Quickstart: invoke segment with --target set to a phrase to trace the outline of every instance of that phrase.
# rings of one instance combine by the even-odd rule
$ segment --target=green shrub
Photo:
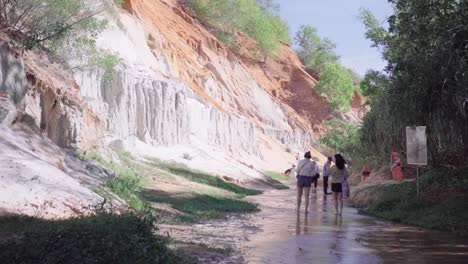
[[[350,111],[350,102],[354,95],[356,88],[353,83],[352,77],[348,70],[339,64],[335,63],[330,63],[325,65],[320,75],[319,82],[315,87],[316,91],[321,95],[324,95],[332,107],[338,110],[343,111]]]
[[[90,55],[89,65],[96,66],[99,68],[103,69],[105,72],[104,77],[106,81],[112,81],[114,77],[114,75],[115,67],[120,64],[122,60],[118,55],[114,53],[110,53],[102,50],[98,53],[96,49],[96,52],[92,52]]]
[[[296,34],[295,39],[295,44],[297,45],[296,52],[298,56],[305,66],[317,72],[317,73],[321,73],[324,69],[326,64],[334,63],[338,63],[339,57],[335,52],[336,44],[329,39],[325,38],[322,39],[318,34],[317,29],[312,27],[308,25],[302,25]]]
[[[343,154],[347,160],[351,160],[360,163],[364,164],[369,162],[369,155],[362,145],[359,136],[359,128],[355,125],[345,121],[336,118],[332,118],[325,123],[330,129],[330,131],[319,139],[319,144],[326,146],[334,152]]]
[[[255,0],[188,0],[189,5],[203,23],[207,24],[216,29],[216,31],[226,32],[241,31],[256,41],[258,50],[269,57],[279,50],[279,39],[291,44],[289,30],[287,26],[276,13],[277,9],[273,8],[270,1],[259,2]],[[227,38],[225,33],[220,40],[228,40],[230,44],[233,39]]]
[[[130,207],[139,210],[145,209],[146,204],[141,198],[139,194],[139,190],[141,185],[142,180],[140,176],[129,170],[125,169],[124,173],[120,172],[117,177],[114,177],[106,181],[106,186],[114,193],[123,199],[128,203]],[[115,165],[113,169],[115,170]]]
[[[143,178],[139,175],[132,169],[121,164],[106,160],[94,151],[84,151],[76,150],[77,157],[82,160],[93,160],[97,162],[104,167],[113,171],[117,174],[106,180],[105,185],[115,194],[126,201],[131,208],[141,211],[147,211],[149,205],[141,198],[139,193]]]
[[[114,0],[114,2],[117,6],[122,7],[125,2],[125,0]]]
[[[361,209],[361,212],[394,221],[430,228],[457,232],[461,235],[468,235],[468,228],[466,224],[468,221],[468,213],[466,210],[466,204],[468,204],[468,169],[460,169],[456,170],[444,169],[436,169],[428,172],[421,176],[420,187],[420,197],[416,197],[416,185],[414,181],[381,186],[372,186],[372,199],[366,207]]]
[[[47,263],[51,264],[66,263],[72,264],[93,263],[191,263],[192,261],[174,252],[167,247],[168,239],[154,234],[153,219],[140,218],[133,214],[129,213],[120,215],[110,214],[100,214],[93,216],[67,219],[63,220],[43,220],[30,217],[16,216],[0,218],[0,232],[3,236],[0,240],[0,258],[5,263],[22,263],[26,264]]]

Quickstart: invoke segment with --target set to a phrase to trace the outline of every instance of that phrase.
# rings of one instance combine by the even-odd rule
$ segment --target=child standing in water
[[[336,165],[331,167],[329,171],[330,176],[332,181],[331,188],[333,193],[335,209],[337,215],[342,215],[343,205],[342,195],[343,189],[343,180],[348,177],[348,171],[345,165],[346,163],[344,159],[341,154],[335,154],[335,163]]]

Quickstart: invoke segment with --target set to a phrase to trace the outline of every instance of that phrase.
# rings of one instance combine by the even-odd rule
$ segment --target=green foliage
[[[262,193],[262,191],[251,189],[245,188],[229,182],[225,181],[219,177],[212,175],[207,174],[203,172],[191,169],[183,165],[179,164],[171,163],[173,164],[161,164],[162,168],[172,173],[185,178],[191,181],[200,183],[204,184],[229,191],[234,193],[241,197],[248,195],[257,195]]]
[[[366,27],[366,38],[370,39],[373,43],[372,47],[378,47],[386,45],[389,37],[389,33],[384,29],[379,21],[375,17],[370,10],[364,8],[360,8],[358,17]]]
[[[279,39],[291,44],[289,34],[289,30],[287,26],[276,13],[279,6],[268,0],[261,1],[251,0],[188,0],[190,6],[200,20],[214,28],[216,31],[222,31],[221,40],[229,40],[228,44],[232,43],[233,34],[228,32],[241,31],[256,41],[257,47],[259,51],[268,56],[272,56],[279,48]],[[227,38],[228,33],[232,36]]]
[[[53,264],[64,263],[76,264],[80,263],[195,263],[194,261],[174,252],[168,248],[168,239],[154,234],[153,218],[140,218],[133,214],[99,214],[93,216],[67,219],[63,220],[45,220],[21,216],[0,217],[0,232],[2,236],[0,243],[0,259],[12,263],[22,263],[26,264],[47,263]]]
[[[107,21],[101,21],[92,26],[96,30],[84,32],[79,36],[72,37],[67,40],[68,42],[61,47],[58,52],[63,52],[69,46],[72,50],[66,56],[77,61],[76,65],[72,65],[74,69],[79,69],[83,70],[91,68],[96,68],[104,70],[104,77],[107,82],[112,81],[114,77],[115,67],[119,65],[123,60],[116,54],[102,49],[100,49],[96,46],[96,41],[92,38],[103,30],[107,26]]]
[[[365,163],[368,158],[367,152],[361,144],[358,131],[359,128],[355,125],[337,118],[334,118],[327,121],[326,124],[331,130],[324,136],[319,139],[319,144],[324,145],[331,149],[336,153],[340,153],[344,155],[347,159],[355,161],[361,163]]]
[[[93,52],[90,57],[90,62],[89,60],[90,65],[96,66],[104,70],[105,71],[104,78],[108,81],[112,81],[114,77],[114,75],[115,67],[121,63],[121,58],[117,55],[113,53],[109,53],[102,51],[100,52]]]
[[[367,12],[363,17],[368,30],[367,36],[383,51],[383,56],[388,62],[385,85],[385,89],[375,98],[371,112],[365,118],[361,137],[370,150],[382,156],[388,156],[391,151],[405,152],[405,127],[416,125],[427,126],[429,165],[434,166],[450,165],[463,168],[468,162],[468,119],[468,52],[466,48],[468,12],[468,2],[453,0],[417,0],[413,1],[394,1],[395,14],[389,18],[389,32],[384,32]],[[372,85],[374,92],[381,89]]]
[[[325,96],[327,100],[331,105],[332,107],[341,111],[346,111],[350,109],[350,100],[353,98],[355,89],[352,78],[348,70],[339,64],[335,63],[331,63],[325,65],[320,75],[319,83],[315,87],[315,88],[319,94]]]
[[[421,191],[420,198],[416,197],[416,186],[414,181],[388,185],[367,187],[359,191],[373,197],[367,207],[361,209],[361,212],[384,218],[390,220],[430,228],[456,232],[462,235],[468,235],[468,228],[466,224],[468,221],[468,214],[466,210],[466,205],[468,202],[468,177],[465,177],[468,173],[466,169],[459,170],[440,169],[433,170],[421,176],[421,180],[420,185]]]
[[[388,77],[382,73],[374,70],[369,70],[366,74],[364,78],[360,83],[360,90],[362,95],[366,97],[366,103],[372,106],[374,106],[378,101],[387,87],[388,83]]]
[[[140,194],[139,194],[143,179],[141,176],[132,169],[121,164],[106,160],[93,151],[77,151],[77,157],[82,160],[87,161],[92,160],[96,161],[104,167],[115,172],[116,175],[111,177],[106,181],[105,185],[115,194],[126,201],[130,207],[139,211],[150,213],[149,210],[149,205],[142,199]]]
[[[106,9],[106,5],[89,7],[85,4],[84,0],[6,0],[0,2],[0,28],[7,27],[16,31],[20,35],[19,39],[28,50],[42,45],[61,57],[83,60],[83,56],[87,58],[85,62],[81,62],[80,67],[87,67],[89,66],[98,67],[105,70],[105,78],[108,82],[113,79],[114,68],[120,63],[120,58],[115,54],[96,48],[94,38],[107,27],[107,20],[100,20],[93,17],[96,14]],[[124,1],[119,0],[115,1],[120,3]],[[76,65],[70,65],[76,69]]]
[[[51,45],[67,36],[73,30],[80,27],[86,27],[90,25],[89,21],[96,12],[87,9],[83,0],[23,0],[19,1],[15,0],[5,0],[0,2],[0,29],[4,27],[12,29],[18,32],[21,36],[24,45],[28,50],[41,44],[47,44]]]
[[[229,213],[251,213],[259,211],[258,206],[249,202],[233,198],[202,194],[204,195],[196,194],[188,197],[172,196],[165,196],[158,193],[154,194],[152,190],[146,190],[142,192],[146,199],[152,202],[165,203],[171,204],[176,209],[180,211],[202,219],[222,218]]]
[[[318,72],[319,74],[324,71],[326,64],[337,63],[340,57],[335,53],[336,44],[327,38],[321,38],[318,34],[317,29],[312,27],[308,25],[303,25],[296,34],[295,38],[295,42],[298,47],[296,51],[298,56],[305,66]]]
[[[118,176],[110,179],[106,181],[106,186],[114,193],[125,200],[129,205],[131,207],[138,210],[142,210],[147,207],[146,203],[141,198],[139,194],[142,178],[131,170],[115,163],[111,163],[109,167],[117,172]]]
[[[114,2],[117,6],[122,7],[125,2],[125,0],[114,0]]]

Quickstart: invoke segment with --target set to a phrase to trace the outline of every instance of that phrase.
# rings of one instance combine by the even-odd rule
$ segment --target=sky
[[[344,66],[352,69],[363,76],[368,69],[380,70],[384,68],[386,64],[382,59],[380,52],[375,48],[371,48],[371,42],[365,38],[365,28],[357,17],[358,13],[360,7],[368,8],[385,27],[386,25],[386,20],[392,13],[392,9],[387,0],[275,0],[281,5],[280,16],[289,26],[292,37],[293,37],[301,25],[310,25],[318,29],[318,32],[321,37],[327,37],[337,44],[337,52],[341,57],[341,61]]]

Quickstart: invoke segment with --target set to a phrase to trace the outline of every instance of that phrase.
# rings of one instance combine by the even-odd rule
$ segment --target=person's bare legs
[[[300,211],[301,201],[302,197],[303,189],[302,187],[297,187],[297,211],[298,215]]]
[[[340,210],[339,215],[342,215],[343,207],[342,193],[338,193],[338,201],[340,204]]]
[[[305,207],[305,211],[306,215],[308,213],[309,201],[310,191],[310,187],[305,187],[304,190]]]
[[[336,213],[334,214],[338,215],[339,214],[338,207],[338,197],[339,193],[335,192],[333,192],[334,204],[335,209]]]

